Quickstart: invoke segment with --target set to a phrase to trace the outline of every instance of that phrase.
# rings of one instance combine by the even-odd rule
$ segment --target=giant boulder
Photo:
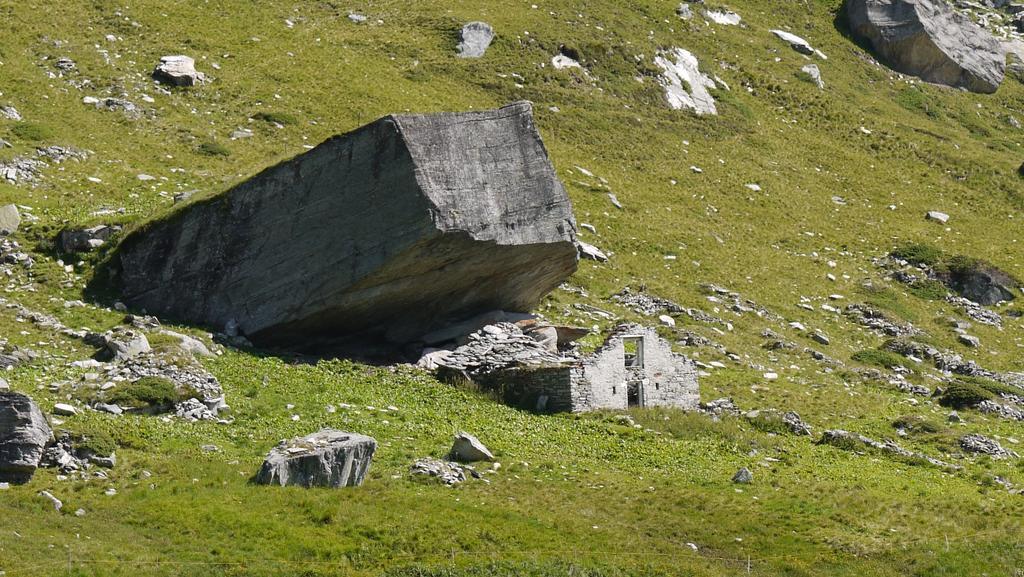
[[[0,482],[25,483],[31,478],[39,464],[46,445],[52,438],[52,432],[41,410],[28,396],[18,393],[0,390]]]
[[[957,11],[946,0],[846,0],[845,6],[850,28],[854,35],[868,41],[882,60],[893,69],[933,83],[965,88],[973,92],[994,93],[1003,80],[1005,69],[1005,50],[991,34]]]
[[[347,134],[331,138],[314,149],[270,169],[208,201],[195,203],[128,236],[120,246],[117,259],[124,303],[163,318],[238,329],[256,344],[298,346],[319,337],[380,337],[391,343],[408,343],[431,331],[488,310],[528,311],[576,270],[575,224],[570,201],[555,174],[533,120],[531,103],[520,102],[493,111],[389,116]]]

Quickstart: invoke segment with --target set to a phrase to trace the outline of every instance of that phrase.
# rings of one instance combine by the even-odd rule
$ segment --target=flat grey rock
[[[9,235],[17,231],[20,225],[21,221],[20,213],[14,204],[0,205],[0,236]]]
[[[994,93],[1002,83],[1005,72],[1005,49],[996,38],[944,0],[846,0],[845,8],[851,30],[855,36],[867,40],[884,63],[898,72],[915,76],[929,82],[966,89],[973,92]]]
[[[802,67],[801,70],[819,89],[824,89],[825,85],[819,67],[815,64],[807,64]]]
[[[10,483],[23,483],[30,480],[41,460],[46,444],[52,440],[52,432],[41,410],[28,396],[19,393],[0,391],[0,481]]]
[[[221,329],[230,324],[256,344],[300,346],[322,337],[345,337],[403,343],[491,309],[526,313],[576,270],[575,224],[570,200],[556,176],[533,121],[531,103],[520,102],[496,110],[425,115],[388,116],[269,169],[217,197],[188,205],[168,218],[144,227],[121,242],[117,259],[124,303],[165,319],[203,324]]]
[[[287,486],[292,485],[306,487],[349,487],[361,485],[369,469],[377,444],[373,437],[330,429],[324,429],[313,434],[282,442],[270,451],[255,479],[258,484]]]
[[[747,468],[743,467],[733,476],[732,481],[738,484],[749,484],[753,482],[753,475],[751,471]]]
[[[478,58],[483,56],[492,41],[494,37],[494,32],[491,26],[484,22],[475,21],[466,24],[460,31],[460,41],[457,47],[459,57],[466,58]]]
[[[926,214],[926,220],[929,220],[937,222],[941,224],[946,224],[949,220],[949,215],[945,213],[938,211],[928,211]]]
[[[153,77],[159,81],[176,86],[186,87],[200,84],[205,81],[205,76],[195,69],[195,61],[190,57],[183,55],[170,55],[161,58],[153,73]]]

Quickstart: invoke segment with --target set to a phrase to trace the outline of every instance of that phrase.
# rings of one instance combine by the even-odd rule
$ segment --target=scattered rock
[[[948,214],[942,212],[936,211],[928,211],[926,214],[926,219],[929,220],[935,221],[941,224],[946,224],[950,218]]]
[[[707,20],[717,24],[734,26],[739,25],[742,19],[738,13],[727,10],[704,10],[703,15]]]
[[[550,163],[535,126],[530,103],[519,102],[497,110],[449,114],[390,116],[342,137],[329,139],[318,147],[267,171],[215,198],[192,205],[125,238],[117,252],[124,302],[162,318],[223,327],[234,318],[241,334],[255,343],[301,348],[320,337],[346,337],[366,348],[373,342],[388,350],[496,306],[511,311],[528,311],[576,270],[578,257],[571,204]],[[330,248],[331,258],[319,258],[310,252],[314,245]],[[389,189],[387,203],[367,191]],[[336,163],[338,155],[352,155],[353,163]],[[283,182],[296,194],[278,194]],[[308,232],[301,238],[292,233],[300,229]]]
[[[821,72],[819,68],[816,64],[806,64],[801,68],[801,72],[805,74],[819,89],[825,89],[825,84],[822,78]]]
[[[959,443],[961,448],[965,451],[970,453],[990,455],[994,458],[999,459],[1007,457],[1018,457],[1017,454],[1002,447],[998,441],[979,434],[969,434],[960,438]]]
[[[671,109],[689,109],[700,115],[706,114],[717,115],[717,109],[714,99],[708,90],[717,88],[715,81],[708,76],[700,72],[698,59],[690,52],[681,48],[655,57],[655,64],[664,71],[659,78]]]
[[[57,512],[61,511],[63,506],[63,502],[47,491],[40,491],[39,495],[51,502]]]
[[[18,231],[21,221],[21,217],[17,208],[14,204],[0,205],[0,236],[10,235]]]
[[[465,432],[460,432],[455,436],[454,443],[449,454],[449,458],[454,461],[463,462],[490,461],[494,460],[494,456],[476,437]]]
[[[410,468],[410,474],[414,476],[424,476],[438,479],[446,485],[453,485],[466,481],[465,469],[457,463],[431,458],[417,459]]]
[[[145,334],[132,330],[119,327],[113,331],[104,336],[106,341],[106,348],[113,356],[114,362],[122,362],[134,358],[151,351],[151,347]]]
[[[575,59],[563,53],[559,53],[551,59],[551,64],[556,70],[560,70],[572,68],[582,69],[582,65]]]
[[[858,37],[868,40],[880,58],[892,68],[903,73],[917,76],[928,82],[964,88],[973,92],[994,93],[1003,80],[1005,69],[1005,53],[999,42],[989,33],[944,0],[846,0],[845,7],[851,31]]]
[[[770,31],[774,35],[791,46],[796,51],[802,54],[809,55],[813,55],[815,51],[808,41],[787,31],[775,29]]]
[[[348,14],[348,19],[355,24],[359,24],[363,23],[367,21],[367,16],[362,14],[353,12]]]
[[[41,460],[46,444],[52,440],[52,432],[41,410],[28,396],[18,393],[0,390],[0,481],[8,483],[24,483],[30,480]]]
[[[54,405],[53,412],[54,414],[64,416],[72,416],[77,415],[78,411],[74,406],[66,403],[58,403]]]
[[[689,5],[685,1],[677,7],[676,12],[678,17],[684,20],[690,20],[693,16],[693,12]]]
[[[203,83],[206,75],[196,71],[194,58],[182,55],[163,56],[153,72],[153,77],[159,81],[176,86],[187,87]]]
[[[372,437],[330,429],[324,429],[316,433],[282,442],[270,451],[255,479],[257,484],[293,485],[305,487],[351,487],[361,485],[369,468],[378,443]]]
[[[484,22],[476,21],[468,23],[461,29],[460,36],[460,41],[457,47],[459,57],[466,58],[479,58],[483,56],[494,38],[494,32],[491,26]]]
[[[15,121],[21,121],[22,117],[20,113],[13,106],[5,105],[0,107],[0,117],[10,120]]]
[[[826,430],[818,443],[830,445],[846,450],[857,450],[863,448],[875,449],[883,453],[905,458],[920,459],[938,467],[957,470],[963,468],[919,453],[913,452],[901,447],[891,440],[883,443],[865,436],[841,430]]]
[[[958,339],[960,343],[972,348],[976,348],[980,347],[980,338],[966,334],[959,334]]]
[[[577,241],[577,246],[579,250],[580,257],[601,262],[605,262],[608,260],[608,256],[602,251],[596,247],[588,243],[578,240]]]
[[[748,468],[744,467],[737,471],[732,478],[732,483],[743,484],[749,484],[753,482],[753,474]]]

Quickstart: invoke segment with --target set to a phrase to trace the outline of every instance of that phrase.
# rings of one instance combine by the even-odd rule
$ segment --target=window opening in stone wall
[[[624,359],[624,367],[629,368],[643,369],[643,337],[637,336],[635,337],[623,337]]]

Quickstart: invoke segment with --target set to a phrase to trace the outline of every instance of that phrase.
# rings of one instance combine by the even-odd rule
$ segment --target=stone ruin
[[[451,383],[470,382],[497,395],[507,404],[536,412],[582,412],[601,409],[620,409],[655,406],[696,409],[700,401],[696,368],[691,360],[673,351],[671,343],[659,336],[656,329],[633,324],[622,324],[608,336],[603,345],[591,354],[580,354],[570,343],[586,333],[566,327],[554,327],[532,320],[488,325],[464,338],[462,344],[448,349],[427,350],[418,365],[435,372],[440,379]],[[552,333],[564,335],[552,341],[546,337]]]
[[[534,123],[531,103],[518,102],[499,109],[478,112],[388,116],[345,135],[338,136],[215,197],[188,205],[162,220],[144,226],[125,238],[109,266],[126,304],[164,319],[200,324],[245,336],[257,345],[305,350],[330,342],[385,343],[393,350],[487,310],[528,311],[577,269],[576,228],[571,203],[550,162]]]

